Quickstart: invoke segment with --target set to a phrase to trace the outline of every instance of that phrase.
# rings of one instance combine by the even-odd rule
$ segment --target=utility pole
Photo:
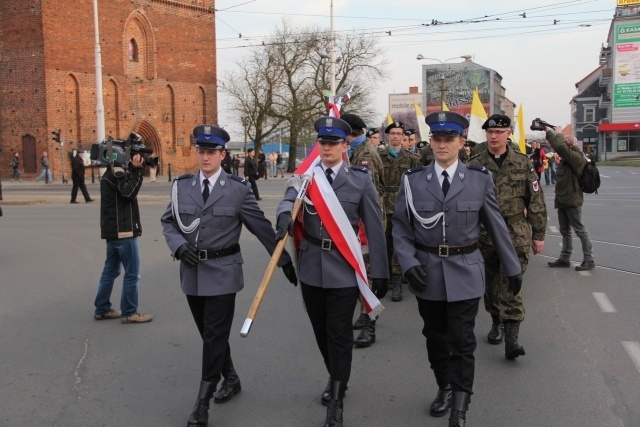
[[[96,127],[97,142],[99,143],[105,140],[105,129],[104,108],[103,99],[102,76],[101,51],[99,34],[98,11],[98,5],[97,0],[93,0],[94,14],[95,52],[95,64],[96,86],[96,114],[97,118]]]

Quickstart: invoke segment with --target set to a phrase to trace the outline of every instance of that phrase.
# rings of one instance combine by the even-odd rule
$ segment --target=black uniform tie
[[[442,187],[443,194],[446,196],[450,187],[450,183],[448,179],[448,175],[449,176],[446,170],[443,170],[442,174],[443,178]]]
[[[331,183],[332,185],[333,181],[332,174],[333,172],[331,168],[327,168],[325,171],[326,177],[330,185]]]
[[[208,179],[204,179],[203,182],[203,190],[202,194],[204,202],[206,203],[210,193],[209,190],[209,181]]]

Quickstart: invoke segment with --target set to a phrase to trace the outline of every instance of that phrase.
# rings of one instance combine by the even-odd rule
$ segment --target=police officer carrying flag
[[[224,403],[241,391],[240,381],[233,365],[228,341],[234,313],[236,293],[243,288],[242,255],[240,251],[239,240],[243,225],[254,234],[271,255],[276,247],[275,234],[271,224],[260,208],[247,182],[242,178],[226,173],[220,166],[226,153],[223,149],[230,138],[225,130],[213,125],[199,125],[192,131],[195,138],[199,172],[181,176],[174,181],[169,206],[161,218],[164,236],[173,256],[181,262],[180,269],[181,287],[186,296],[193,317],[203,341],[202,374],[199,390],[195,405],[188,421],[188,426],[207,425],[210,398],[214,397],[215,403]],[[296,285],[297,279],[293,265],[288,254],[284,252],[278,262],[289,281]],[[216,386],[222,375],[223,381],[216,393]]]
[[[474,327],[480,299],[484,293],[484,262],[478,246],[481,222],[488,229],[511,285],[517,293],[522,285],[521,268],[496,200],[494,184],[487,169],[481,166],[468,166],[458,160],[459,151],[463,146],[461,135],[468,124],[468,120],[458,113],[441,111],[429,115],[424,119],[431,129],[430,141],[436,161],[428,166],[411,168],[403,175],[393,218],[393,241],[402,269],[417,300],[419,312],[424,322],[422,332],[425,337],[429,361],[439,388],[437,395],[430,408],[431,415],[437,417],[445,416],[451,406],[449,426],[464,426],[474,380],[474,353],[476,346]]]

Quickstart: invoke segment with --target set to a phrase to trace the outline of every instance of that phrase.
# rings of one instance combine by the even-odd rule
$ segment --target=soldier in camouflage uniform
[[[527,156],[516,151],[506,142],[510,131],[510,119],[506,116],[497,114],[492,116],[483,124],[487,137],[487,149],[469,159],[468,164],[482,165],[490,170],[496,187],[496,194],[502,215],[506,223],[524,275],[532,249],[534,255],[543,251],[547,216],[547,210],[536,172]],[[492,344],[500,344],[504,337],[505,345],[505,357],[510,360],[525,354],[524,348],[518,343],[519,325],[524,319],[525,311],[521,291],[514,295],[509,290],[509,282],[501,267],[500,260],[484,227],[480,233],[479,246],[485,260],[486,284],[484,299],[486,311],[490,313],[493,324],[487,340]]]
[[[403,122],[397,121],[386,127],[385,132],[388,135],[389,145],[384,151],[379,152],[384,169],[384,180],[386,185],[386,189],[384,199],[384,212],[387,218],[386,228],[387,244],[390,260],[390,287],[392,290],[392,301],[401,301],[403,297],[402,288],[402,270],[393,247],[392,230],[391,218],[394,213],[397,195],[399,190],[403,173],[408,169],[420,165],[420,157],[402,148],[401,145],[404,135],[405,128]]]
[[[421,155],[421,149],[417,147],[417,135],[415,129],[407,129],[405,132],[409,139],[408,144],[408,151],[419,156]]]
[[[348,151],[350,164],[353,166],[361,166],[368,168],[378,195],[379,202],[382,212],[383,230],[386,224],[386,220],[383,209],[384,203],[383,197],[385,192],[384,175],[384,169],[379,155],[376,149],[374,149],[366,138],[365,131],[366,125],[360,117],[354,114],[342,114],[341,119],[348,123],[352,129],[352,133],[346,137],[346,141],[349,145]],[[376,320],[371,320],[367,314],[363,300],[361,297],[360,316],[353,326],[353,329],[360,330],[360,334],[355,338],[354,343],[357,347],[367,347],[371,345],[375,342],[375,328]],[[369,260],[368,247],[363,246],[363,255],[368,274],[369,272]],[[371,288],[371,282],[369,277],[369,285]]]
[[[485,142],[476,143],[474,147],[472,148],[472,152],[471,156],[475,156],[487,150],[487,141],[483,141]],[[507,143],[511,150],[516,151],[514,152],[522,153],[519,146],[517,143],[510,138],[507,138]]]

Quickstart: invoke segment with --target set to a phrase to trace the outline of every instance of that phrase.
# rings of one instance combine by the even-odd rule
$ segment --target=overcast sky
[[[527,122],[538,116],[559,126],[570,123],[570,100],[577,93],[574,85],[597,67],[601,45],[606,42],[610,25],[616,6],[616,0],[577,0],[567,1],[533,0],[508,1],[500,0],[485,1],[471,0],[443,1],[407,0],[392,1],[370,0],[334,0],[334,31],[358,31],[378,38],[390,64],[387,70],[391,78],[375,87],[376,108],[382,121],[388,110],[388,93],[407,93],[410,86],[418,86],[422,92],[421,66],[428,63],[435,64],[439,61],[416,61],[417,54],[443,61],[464,55],[472,55],[474,62],[497,71],[502,77],[507,97],[518,105],[523,104]],[[235,66],[234,61],[248,53],[247,45],[260,45],[262,36],[268,36],[284,17],[296,24],[314,23],[330,29],[330,0],[216,0],[216,28],[218,43],[217,61],[219,76]],[[234,140],[241,140],[243,133],[239,118],[225,109],[225,98],[221,96],[219,102],[220,125],[229,130]]]

